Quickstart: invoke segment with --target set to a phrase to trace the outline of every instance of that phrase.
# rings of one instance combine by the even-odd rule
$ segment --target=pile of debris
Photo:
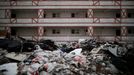
[[[113,42],[114,43],[108,42],[99,42],[95,40],[86,40],[80,43],[73,43],[70,45],[64,45],[60,47],[57,47],[54,43],[53,41],[49,40],[46,41],[42,40],[43,41],[31,43],[35,45],[34,46],[35,48],[32,47],[33,50],[30,52],[23,53],[19,54],[15,53],[8,53],[7,51],[1,52],[0,52],[3,57],[0,58],[7,58],[5,59],[0,59],[1,60],[8,60],[8,62],[3,62],[0,66],[0,75],[18,75],[16,74],[23,75],[131,75],[131,74],[134,70],[134,61],[132,60],[134,56],[134,52],[132,47],[128,47],[126,44],[122,44]],[[10,69],[13,67],[15,67],[14,69]],[[17,61],[12,61],[15,60]]]
[[[78,48],[67,53],[61,50],[51,51],[43,51],[39,46],[39,45],[36,46],[36,50],[32,53],[32,55],[21,63],[20,66],[21,69],[19,73],[21,74],[36,75],[42,74],[45,75],[45,74],[52,75],[91,75],[89,74],[98,75],[114,75],[125,74],[117,68],[116,67],[117,65],[113,63],[112,64],[111,58],[113,58],[111,55],[105,52],[112,50],[110,44],[102,44],[102,42],[100,46],[98,46],[94,47],[91,51],[88,51],[86,50],[82,52],[82,48]],[[119,56],[120,57],[122,54],[119,55]],[[114,58],[117,59],[115,56]],[[127,50],[124,48],[123,48],[123,49]],[[119,58],[118,60],[120,61]],[[113,55],[114,56],[114,52]]]

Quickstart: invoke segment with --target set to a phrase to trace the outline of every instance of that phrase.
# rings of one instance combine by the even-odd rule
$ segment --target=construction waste
[[[115,42],[99,42],[93,39],[89,40],[85,40],[81,42],[76,42],[69,44],[61,44],[60,46],[56,46],[54,42],[50,40],[44,41],[46,40],[43,40],[39,43],[35,43],[34,45],[32,41],[32,43],[34,46],[35,47],[31,47],[30,50],[33,49],[32,51],[28,52],[23,52],[23,50],[19,50],[22,51],[18,53],[18,50],[17,52],[9,50],[4,48],[0,50],[0,75],[132,75],[134,71],[134,59],[133,61],[134,56],[133,45],[123,44]],[[31,45],[31,40],[30,43]]]

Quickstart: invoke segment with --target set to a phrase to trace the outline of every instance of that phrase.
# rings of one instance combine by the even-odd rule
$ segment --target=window
[[[75,13],[72,13],[71,16],[73,19],[75,17]]]
[[[11,29],[11,35],[15,36],[16,34],[16,30],[15,29]]]
[[[72,29],[71,32],[73,34],[79,34],[79,29]]]
[[[134,30],[132,29],[128,29],[128,34],[134,34]]]
[[[87,28],[86,30],[85,28],[85,32],[88,32]]]
[[[46,33],[46,29],[44,29],[44,33]]]
[[[86,12],[85,17],[88,18],[88,14]]]
[[[116,36],[120,36],[121,35],[121,31],[120,30],[116,30]]]
[[[59,13],[53,13],[52,16],[54,18],[59,17]]]
[[[75,32],[75,30],[71,30],[71,33],[74,34]]]
[[[132,17],[131,13],[128,13],[128,18],[131,18]]]
[[[55,18],[56,16],[55,12],[54,14],[53,12],[52,17]]]
[[[128,31],[128,34],[132,34],[132,30],[130,28]]]
[[[46,14],[44,14],[44,18],[46,18]]]
[[[16,18],[16,14],[11,14],[11,18]]]
[[[121,16],[121,14],[120,13],[116,13],[116,18],[120,18]]]
[[[60,30],[56,29],[53,29],[52,32],[52,34],[60,34]]]

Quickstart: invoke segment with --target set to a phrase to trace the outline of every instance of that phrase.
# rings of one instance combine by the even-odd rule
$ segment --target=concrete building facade
[[[57,42],[76,41],[79,39],[87,39],[94,38],[102,40],[113,40],[118,39],[126,41],[130,41],[134,40],[134,1],[132,0],[1,0],[0,3],[0,36],[4,36],[5,33],[11,33],[11,35],[18,35],[28,39],[51,39]]]

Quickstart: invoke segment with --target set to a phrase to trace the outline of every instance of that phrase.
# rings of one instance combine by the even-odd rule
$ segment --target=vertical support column
[[[5,18],[11,18],[11,10],[9,9],[5,9]]]
[[[38,35],[38,39],[39,41],[42,37],[44,33],[44,27],[40,26],[38,28],[38,33],[37,31]],[[40,19],[44,17],[44,10],[42,9],[38,9],[38,19]]]
[[[123,26],[121,28],[121,34],[122,40],[127,40],[127,34],[128,30],[127,32],[127,27]],[[121,18],[127,18],[127,10],[125,9],[121,9]]]
[[[5,9],[5,18],[7,19],[11,18],[11,10],[9,9]],[[6,28],[5,26],[6,34],[9,35],[11,34],[11,29],[8,25]]]
[[[88,9],[87,13],[89,18],[93,18],[94,14],[92,9]]]
[[[89,26],[88,29],[88,35],[91,37],[93,37],[94,32],[94,28],[91,26]]]
[[[121,26],[121,34],[122,36],[126,36],[127,34],[127,27],[123,26],[122,28]]]
[[[127,34],[128,30],[127,32],[127,27],[123,26],[121,28],[121,32],[122,40],[127,40]]]
[[[123,18],[127,18],[127,10],[125,9],[121,9],[121,17]]]
[[[6,33],[11,33],[11,28],[7,26],[6,28],[5,26]]]
[[[89,26],[87,29],[87,34],[91,37],[93,37],[94,30],[92,26]],[[94,16],[93,9],[88,9],[87,13],[88,17],[89,18],[93,18]]]
[[[41,26],[39,26],[38,29],[38,41],[41,39],[44,33],[44,28]]]
[[[38,18],[43,18],[44,16],[44,10],[43,9],[39,9],[38,12]]]

